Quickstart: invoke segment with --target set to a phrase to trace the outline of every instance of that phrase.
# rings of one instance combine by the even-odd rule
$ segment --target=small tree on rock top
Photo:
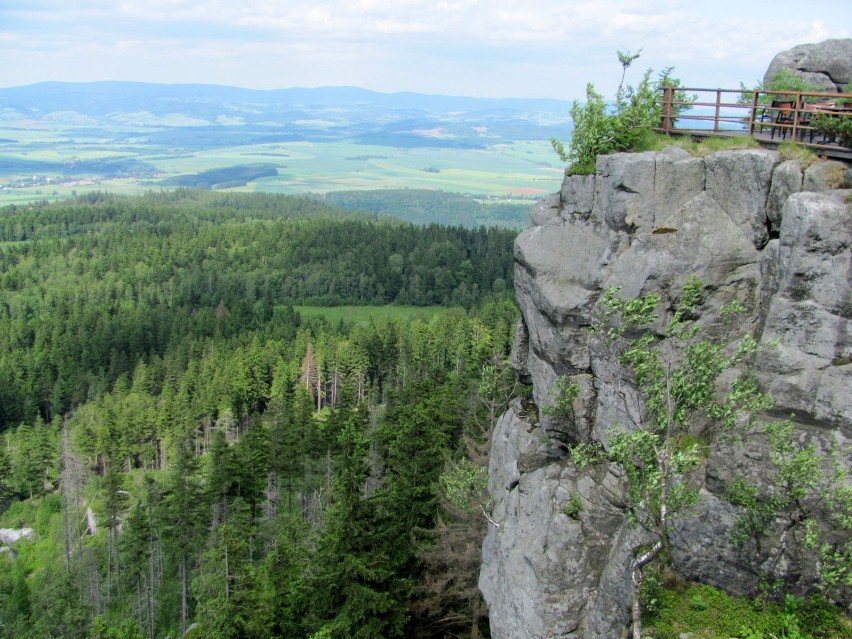
[[[561,160],[569,163],[567,175],[594,174],[596,157],[602,154],[636,150],[649,131],[660,125],[662,113],[662,89],[667,88],[676,88],[674,113],[681,113],[690,107],[687,103],[695,100],[680,89],[680,81],[672,76],[673,66],[664,69],[652,80],[653,69],[648,69],[635,87],[624,83],[627,70],[641,53],[641,49],[636,53],[618,50],[617,55],[623,71],[614,103],[608,104],[591,83],[587,84],[585,104],[574,100],[570,113],[574,126],[568,148],[555,137],[551,137],[551,143]]]

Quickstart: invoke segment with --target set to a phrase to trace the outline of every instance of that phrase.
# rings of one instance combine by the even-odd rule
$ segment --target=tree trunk
[[[181,637],[185,636],[187,625],[188,612],[187,591],[187,572],[186,559],[185,555],[182,555],[180,560],[179,571],[179,576],[181,593],[180,616],[180,621]]]
[[[632,606],[632,614],[633,618],[632,627],[632,635],[633,639],[642,639],[641,604],[639,590],[641,582],[641,578],[637,578],[637,571],[634,569],[633,579],[634,587]]]
[[[482,601],[481,596],[477,591],[474,596],[471,608],[471,633],[470,635],[471,639],[480,639],[481,635],[479,629],[479,625],[481,614]]]
[[[145,629],[146,627],[146,608],[142,594],[143,589],[142,584],[142,575],[139,573],[136,580],[137,616],[137,621],[140,628]]]
[[[107,560],[108,568],[107,575],[106,594],[107,606],[109,606],[111,597],[112,579],[112,536],[108,530],[107,535],[108,544],[107,549]]]
[[[632,604],[632,635],[633,639],[642,639],[642,622],[641,615],[642,611],[640,598],[641,592],[641,587],[644,580],[642,573],[642,568],[658,556],[664,546],[662,540],[658,540],[648,552],[634,560],[632,572],[633,591]]]
[[[120,558],[118,546],[118,530],[114,526],[111,530],[114,537],[113,545],[115,554],[116,572],[117,595],[120,600],[122,595],[121,586],[121,581]]]
[[[322,377],[321,372],[318,365],[317,369],[316,386],[317,412],[320,412],[322,408]]]
[[[224,560],[225,582],[225,598],[227,602],[230,598],[230,584],[229,561],[228,545],[227,542],[224,545]]]
[[[148,558],[148,576],[146,580],[146,607],[148,639],[154,639],[155,635],[154,614],[154,598],[153,594],[154,588],[155,569],[154,550],[151,547]]]

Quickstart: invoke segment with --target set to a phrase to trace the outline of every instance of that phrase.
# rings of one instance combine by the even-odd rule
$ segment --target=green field
[[[232,87],[149,85],[135,83],[71,84],[0,89],[0,204],[62,199],[96,190],[125,194],[183,187],[293,194],[321,194],[340,191],[436,190],[488,201],[529,201],[560,189],[564,166],[549,144],[554,135],[564,140],[571,132],[570,103],[546,99],[496,99],[407,94],[384,94],[351,87],[259,93]],[[267,170],[246,167],[264,164]]]
[[[434,306],[421,307],[407,306],[387,305],[383,306],[340,306],[332,307],[310,306],[294,306],[294,310],[298,312],[304,319],[323,318],[333,325],[341,321],[366,324],[373,318],[378,319],[391,319],[408,320],[414,318],[419,318],[426,321],[446,310],[446,307]]]
[[[15,141],[0,143],[0,191],[0,205],[66,198],[94,190],[131,194],[160,189],[159,179],[255,163],[278,164],[278,175],[252,181],[233,190],[284,193],[323,193],[342,190],[431,189],[465,194],[484,199],[497,198],[505,201],[533,199],[559,189],[564,169],[546,141],[503,142],[480,149],[427,147],[407,148],[367,145],[345,140],[259,144],[189,151],[183,149],[113,144],[101,136],[90,138],[67,135],[60,128],[20,131],[0,128],[0,138]],[[154,168],[154,177],[102,176],[93,171],[69,181],[64,165],[77,160],[134,160]],[[47,170],[21,169],[21,161],[53,163]],[[20,180],[30,180],[36,173],[43,181],[21,187]],[[45,181],[64,177],[62,183]]]

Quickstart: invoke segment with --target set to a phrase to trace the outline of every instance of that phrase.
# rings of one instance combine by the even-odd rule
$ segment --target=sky
[[[798,44],[852,36],[852,3],[847,0],[683,0],[637,1],[577,0],[0,0],[0,88],[52,81],[127,80],[166,83],[206,83],[261,89],[353,85],[384,92],[402,91],[483,97],[582,98],[589,80],[605,95],[613,94],[622,74],[616,51],[643,52],[629,71],[628,81],[636,82],[646,68],[676,67],[673,75],[689,87],[730,88],[758,82],[775,54]]]

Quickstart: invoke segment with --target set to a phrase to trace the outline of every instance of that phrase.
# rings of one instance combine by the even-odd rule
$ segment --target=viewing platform
[[[851,161],[852,154],[852,93],[785,91],[754,91],[746,90],[666,87],[661,98],[662,116],[658,132],[674,135],[733,137],[752,136],[763,146],[774,148],[785,142],[793,142],[812,149],[820,156]],[[693,99],[678,99],[684,94]]]

